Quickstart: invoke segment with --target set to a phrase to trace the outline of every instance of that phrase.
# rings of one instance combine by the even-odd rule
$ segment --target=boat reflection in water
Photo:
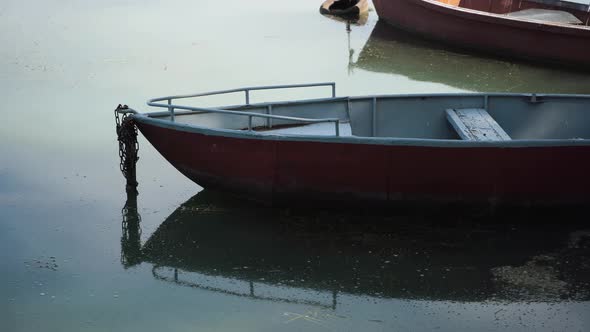
[[[450,49],[438,43],[428,41],[394,28],[380,20],[375,26],[368,40],[360,53],[356,62],[349,64],[350,69],[360,69],[373,72],[402,75],[413,80],[440,83],[467,91],[486,92],[520,92],[584,94],[590,93],[590,73],[544,67],[540,65],[533,65],[466,53]]]
[[[348,295],[382,299],[475,302],[528,302],[587,301],[590,297],[589,277],[590,235],[578,221],[583,222],[584,217],[557,211],[547,211],[533,217],[528,211],[495,214],[493,217],[466,212],[460,215],[434,210],[427,212],[408,211],[384,215],[371,215],[358,211],[345,213],[255,208],[247,202],[223,198],[220,194],[204,190],[183,204],[165,220],[143,245],[139,241],[139,217],[132,196],[123,211],[122,263],[127,267],[142,263],[152,264],[154,278],[175,284],[261,300],[306,304],[327,308],[336,308],[340,296]]]

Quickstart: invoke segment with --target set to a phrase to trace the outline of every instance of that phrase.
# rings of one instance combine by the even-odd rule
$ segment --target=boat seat
[[[485,109],[470,108],[468,109],[446,109],[446,118],[463,140],[484,141],[502,141],[511,140],[510,137],[490,115]]]
[[[440,2],[449,5],[459,7],[460,5],[461,0],[437,0]]]
[[[565,11],[544,9],[538,9],[534,8],[532,9],[527,9],[508,13],[507,16],[517,18],[529,19],[534,20],[553,23],[567,24],[571,24],[578,25],[584,23],[571,13]]]

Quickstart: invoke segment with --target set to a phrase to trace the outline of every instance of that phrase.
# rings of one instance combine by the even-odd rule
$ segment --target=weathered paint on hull
[[[418,0],[372,0],[380,18],[397,27],[433,39],[471,49],[483,51],[503,56],[509,56],[524,59],[532,59],[561,65],[590,67],[590,29],[521,21],[510,19],[496,15],[461,8],[430,1]]]
[[[142,133],[167,160],[186,176],[203,187],[224,190],[259,200],[280,204],[287,199],[302,202],[338,202],[345,201],[383,203],[394,201],[451,201],[517,203],[587,203],[589,199],[590,178],[587,173],[590,168],[590,146],[540,147],[438,147],[316,142],[296,140],[276,140],[227,137],[175,130],[138,122],[138,126]]]

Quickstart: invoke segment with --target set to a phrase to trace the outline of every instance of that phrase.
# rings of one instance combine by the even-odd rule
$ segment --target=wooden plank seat
[[[517,18],[536,20],[545,22],[565,24],[573,24],[578,25],[584,23],[571,13],[565,11],[545,9],[540,9],[532,8],[508,13],[507,16]]]
[[[459,7],[460,5],[461,0],[437,0],[440,2],[449,5]]]
[[[446,112],[447,119],[459,135],[464,140],[487,141],[500,141],[511,140],[510,137],[490,115],[485,109],[469,108],[471,109],[447,109]]]

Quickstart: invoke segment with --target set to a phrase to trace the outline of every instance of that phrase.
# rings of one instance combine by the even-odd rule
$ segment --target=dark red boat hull
[[[465,48],[493,53],[498,55],[537,60],[561,65],[590,67],[590,30],[574,26],[547,24],[514,20],[481,11],[476,11],[424,0],[373,0],[377,12],[380,18],[397,27],[430,38]]]
[[[339,202],[346,201],[386,203],[392,201],[443,201],[534,203],[587,203],[589,199],[590,177],[590,146],[522,147],[440,147],[341,143],[231,137],[176,130],[140,122],[138,126],[142,133],[167,160],[185,175],[203,187],[223,190],[270,202],[281,202],[286,200]]]

